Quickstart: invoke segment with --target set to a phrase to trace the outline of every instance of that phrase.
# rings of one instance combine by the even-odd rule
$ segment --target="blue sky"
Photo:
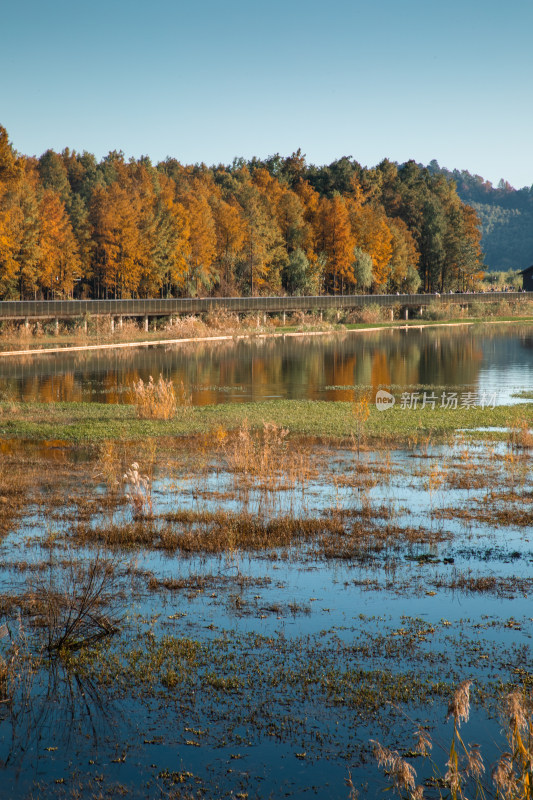
[[[369,167],[386,157],[401,162],[411,158],[426,164],[435,157],[443,167],[467,169],[495,182],[503,177],[516,187],[533,184],[533,109],[532,0],[375,0],[371,2],[336,0],[271,0],[267,3],[241,0],[150,0],[93,0],[90,4],[73,0],[13,0],[2,10],[0,118],[18,152],[40,155],[46,148],[88,150],[100,158],[110,150],[121,149],[129,156],[149,155],[155,162],[171,155],[183,162],[230,163],[234,156],[289,154],[300,147],[310,163],[323,164],[348,154]]]

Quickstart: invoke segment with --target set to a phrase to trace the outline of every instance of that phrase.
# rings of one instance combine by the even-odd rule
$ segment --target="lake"
[[[352,386],[435,386],[496,393],[500,403],[509,403],[516,391],[530,391],[533,387],[533,326],[486,325],[347,333],[308,337],[262,338],[230,342],[190,344],[110,351],[0,358],[0,388],[9,398],[30,401],[73,401],[128,402],[128,393],[134,381],[160,375],[191,388],[194,404],[202,405],[223,402],[242,402],[276,397],[339,400],[352,399]]]

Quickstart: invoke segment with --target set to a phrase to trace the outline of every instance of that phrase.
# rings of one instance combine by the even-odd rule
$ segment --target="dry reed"
[[[138,519],[152,516],[152,483],[148,475],[142,475],[139,471],[139,466],[137,462],[133,462],[131,466],[123,476],[123,479],[128,489],[126,496],[131,505],[134,519]]]
[[[516,425],[510,430],[509,439],[509,445],[516,450],[533,448],[533,432],[529,423],[525,418],[516,423]]]
[[[141,379],[133,384],[132,399],[136,409],[137,416],[142,419],[158,419],[167,420],[172,418],[176,415],[178,408],[185,410],[191,408],[192,400],[190,394],[188,394],[182,380],[176,389],[171,380],[166,380],[160,375],[156,383],[151,375],[147,384]]]
[[[447,718],[453,717],[454,727],[445,773],[443,777],[437,764],[431,760],[434,776],[430,783],[446,787],[452,800],[466,800],[466,792],[471,786],[477,798],[495,797],[501,800],[531,800],[533,796],[533,728],[531,707],[522,690],[514,690],[506,696],[501,704],[501,715],[508,747],[501,755],[491,772],[492,787],[488,785],[485,777],[485,767],[479,745],[475,744],[465,744],[459,733],[460,723],[468,721],[470,710],[470,691],[471,681],[463,681],[456,689],[449,704]],[[384,769],[390,780],[392,789],[408,800],[417,800],[424,797],[422,787],[415,787],[416,773],[411,765],[395,751],[371,740],[378,766]],[[422,728],[414,734],[419,743],[414,755],[424,755],[428,758],[432,740]]]

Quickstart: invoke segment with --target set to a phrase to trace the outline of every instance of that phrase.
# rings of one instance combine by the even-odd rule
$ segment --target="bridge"
[[[77,318],[86,325],[89,317],[109,317],[112,329],[116,320],[121,324],[124,317],[142,318],[147,331],[149,318],[203,314],[215,311],[224,311],[239,314],[255,313],[284,315],[289,312],[300,311],[321,313],[328,310],[345,311],[377,305],[398,311],[407,319],[410,310],[422,311],[429,306],[454,304],[460,306],[468,306],[474,303],[494,303],[502,300],[514,301],[533,297],[533,292],[450,293],[443,294],[341,295],[266,297],[225,297],[150,299],[141,299],[0,301],[0,321],[22,321],[28,326],[31,320],[51,319],[56,321]]]

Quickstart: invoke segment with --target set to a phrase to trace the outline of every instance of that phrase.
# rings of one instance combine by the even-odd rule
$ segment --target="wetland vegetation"
[[[153,355],[152,372],[145,356],[89,365],[86,372],[67,358],[48,363],[31,378],[25,364],[5,368],[0,424],[0,530],[2,550],[0,604],[0,753],[8,796],[24,798],[378,797],[391,781],[404,797],[529,797],[531,692],[532,486],[530,328],[501,333],[482,330],[369,334],[355,345],[343,339],[296,345],[236,345]],[[423,405],[423,398],[456,390],[458,408]],[[378,388],[386,388],[397,398],[394,407],[380,412],[373,401]],[[480,396],[497,391],[497,402],[480,403]],[[415,394],[421,398],[414,408],[400,398]],[[501,733],[502,707],[509,741]],[[460,406],[463,393],[477,402]]]

